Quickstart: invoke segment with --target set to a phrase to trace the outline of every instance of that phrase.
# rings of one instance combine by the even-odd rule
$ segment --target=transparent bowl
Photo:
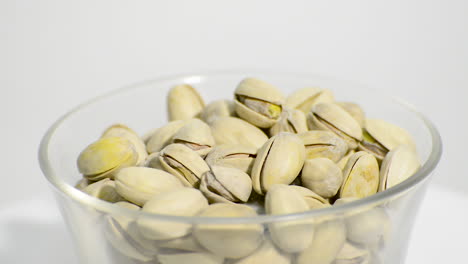
[[[193,263],[197,264],[248,263],[262,264],[287,263],[307,264],[312,263],[404,263],[412,227],[426,189],[428,181],[440,159],[442,149],[440,136],[432,123],[412,107],[402,101],[354,82],[343,81],[317,75],[253,70],[237,70],[172,76],[141,83],[120,89],[82,104],[63,116],[48,130],[41,143],[39,157],[42,170],[51,185],[62,214],[72,234],[81,263],[95,264],[120,263],[162,263],[166,264]],[[263,215],[247,218],[218,218],[186,217],[150,214],[134,211],[114,205],[87,195],[73,187],[81,177],[77,170],[76,160],[81,150],[99,137],[104,128],[114,123],[123,123],[142,134],[167,122],[166,97],[169,88],[176,84],[189,83],[198,89],[207,102],[215,99],[232,98],[234,90],[239,81],[249,75],[268,81],[281,89],[287,94],[299,88],[314,86],[332,89],[337,100],[358,102],[369,117],[382,118],[405,128],[413,135],[423,165],[415,175],[397,186],[361,200],[328,208],[287,215]],[[135,227],[136,219],[150,221],[162,226],[190,228],[191,233],[181,238],[159,241],[146,239]],[[271,228],[281,229],[282,237],[276,237],[271,244]]]

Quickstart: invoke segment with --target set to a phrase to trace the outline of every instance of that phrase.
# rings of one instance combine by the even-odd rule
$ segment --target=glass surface
[[[61,118],[52,126],[43,139],[39,156],[42,170],[52,186],[62,213],[72,234],[81,263],[247,263],[243,256],[251,254],[256,263],[403,263],[412,226],[430,177],[440,158],[441,152],[440,136],[432,124],[408,104],[359,84],[316,75],[243,70],[174,76],[146,82],[121,89],[83,104]],[[166,123],[166,93],[174,84],[189,83],[197,88],[206,102],[223,98],[230,99],[237,84],[248,75],[262,79],[277,86],[286,94],[303,87],[319,87],[332,89],[338,101],[351,101],[361,104],[368,117],[385,119],[407,129],[414,137],[423,166],[416,174],[406,181],[388,190],[352,203],[296,214],[277,216],[260,216],[252,218],[217,218],[183,217],[146,214],[119,207],[84,194],[72,186],[81,178],[76,167],[76,160],[81,150],[99,137],[104,128],[114,123],[124,123],[141,134]],[[163,226],[168,224],[190,225],[192,232],[187,236],[170,241],[159,241],[147,239],[135,226],[136,219],[145,219]],[[273,254],[257,257],[257,253],[271,244],[270,230],[274,225],[286,230],[270,250]],[[353,249],[346,259],[336,260],[337,251],[342,249],[344,242],[347,249]],[[301,239],[309,240],[305,249],[290,249]]]

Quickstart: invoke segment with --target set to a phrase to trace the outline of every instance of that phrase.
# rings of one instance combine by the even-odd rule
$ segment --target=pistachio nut
[[[174,175],[186,186],[190,187],[194,186],[198,186],[201,175],[207,171],[209,171],[209,168],[205,161],[196,152],[185,145],[181,144],[170,144],[161,150],[159,159],[161,163],[165,170]]]
[[[268,128],[274,125],[280,116],[284,99],[283,94],[277,88],[270,84],[260,80],[252,78],[247,78],[240,82],[235,91],[235,109],[238,116],[256,126],[262,128]]]
[[[321,103],[315,105],[307,115],[309,128],[312,130],[328,130],[343,138],[348,145],[349,149],[355,149],[357,146],[357,142],[362,141],[362,129],[359,124],[351,115],[338,105],[331,103]]]
[[[233,264],[291,264],[291,257],[288,255],[281,252],[277,249],[275,247],[269,240],[265,240],[261,246],[253,253],[248,256],[230,263]]]
[[[100,199],[106,201],[113,203],[121,201],[125,200],[124,199],[116,190],[116,183],[108,178],[104,178],[104,179],[86,186],[82,191],[92,196]]]
[[[334,134],[333,132],[320,130],[312,130],[314,131],[309,131],[298,134],[298,135],[302,140],[305,146],[306,154],[306,159],[310,159],[322,157],[323,158],[327,158],[335,162],[339,161],[345,154],[348,149],[346,142],[341,138]]]
[[[210,153],[206,156],[205,161],[211,166],[220,166],[240,169],[248,174],[250,174],[256,156],[257,150],[255,147],[243,145],[231,145],[226,144],[215,146]]]
[[[307,248],[299,254],[296,260],[296,264],[307,264],[311,263],[318,264],[331,264],[335,259],[338,254],[346,241],[346,229],[344,223],[340,220],[331,220],[322,223],[316,227],[313,240],[309,247]]]
[[[163,264],[180,264],[184,263],[197,264],[221,264],[224,262],[224,258],[211,253],[205,252],[182,252],[174,254],[158,254],[158,263]]]
[[[358,213],[353,215],[346,216],[345,221],[347,229],[347,239],[355,243],[364,245],[369,246],[375,245],[381,242],[381,240],[387,238],[389,235],[391,226],[391,222],[389,216],[384,208],[378,207],[374,207]]]
[[[157,128],[153,128],[149,130],[141,136],[141,138],[145,144],[146,145],[154,133],[158,131],[159,127]]]
[[[171,88],[167,96],[167,101],[168,115],[169,121],[190,119],[198,116],[203,109],[205,104],[202,98],[196,89],[190,85],[186,84],[181,84],[183,85],[178,85]]]
[[[186,121],[182,120],[176,120],[170,122],[163,126],[157,129],[151,136],[147,142],[146,145],[147,152],[151,154],[151,153],[158,152],[166,146],[172,143],[173,137],[176,132],[185,125]]]
[[[113,178],[114,173],[119,169],[124,167],[133,166],[137,164],[138,155],[132,143],[128,139],[120,137],[108,137],[100,139],[86,147],[80,154],[78,158],[77,164],[79,171],[86,178],[93,181],[97,181],[106,178]]]
[[[148,156],[143,165],[143,167],[147,167],[162,170],[164,170],[164,168],[161,163],[159,157],[160,157],[160,153],[159,152],[155,152],[149,155]]]
[[[176,132],[173,137],[173,143],[178,143],[183,144],[195,151],[202,157],[206,156],[211,150],[215,144],[214,138],[213,138],[210,127],[202,121],[198,119],[191,119],[186,122],[185,125]]]
[[[101,138],[110,137],[122,137],[127,139],[133,144],[136,151],[138,155],[137,165],[139,166],[143,164],[148,154],[146,151],[146,147],[143,141],[135,131],[124,125],[120,124],[116,124],[107,128],[102,134]]]
[[[117,171],[115,178],[116,191],[127,200],[140,206],[143,205],[156,194],[172,190],[173,189],[183,187],[182,183],[175,177],[169,173],[158,169],[143,167],[128,167]]]
[[[341,168],[339,169],[344,170],[345,167],[350,157],[355,153],[357,153],[353,150],[351,150],[337,162],[337,165]]]
[[[210,171],[205,172],[202,176],[200,186],[200,190],[210,202],[214,203],[219,202],[247,202],[250,196],[252,189],[252,184],[250,176],[241,170],[234,168],[216,166],[212,166]]]
[[[383,160],[382,165],[380,171],[380,176],[379,191],[382,191],[392,187],[400,183],[408,178],[414,174],[420,167],[420,163],[416,153],[412,148],[406,145],[402,145],[396,148],[395,148],[388,153]]]
[[[142,211],[146,212],[166,215],[185,216],[193,216],[208,207],[208,202],[201,192],[197,189],[186,187],[181,188],[177,188],[167,192],[160,193],[154,196],[143,206]],[[186,223],[180,223],[166,220],[158,220],[140,217],[136,222],[141,234],[148,239],[161,240],[173,239],[183,237],[190,233],[192,226]]]
[[[306,159],[301,175],[302,185],[307,188],[313,191],[319,195],[325,198],[330,198],[336,195],[342,184],[343,179],[343,175],[342,171],[339,166],[329,159],[325,158]]]
[[[241,258],[251,254],[262,244],[263,238],[263,226],[260,224],[240,224],[199,224],[194,227],[193,234],[197,241],[205,248],[212,253],[228,258]],[[253,217],[257,216],[256,212],[247,205],[227,203],[216,203],[211,205],[198,215],[202,217]]]
[[[216,119],[220,117],[231,116],[235,116],[234,102],[229,100],[217,100],[208,104],[202,111],[200,115],[200,118],[205,122],[209,124],[210,124]]]
[[[343,182],[339,193],[341,197],[352,197],[363,198],[376,193],[379,185],[379,167],[376,159],[373,155],[363,151],[359,151],[352,155],[349,159],[343,171]]]
[[[295,134],[286,132],[282,132],[270,138],[259,150],[252,169],[251,177],[254,190],[259,194],[263,194],[268,191],[271,185],[276,184],[290,184],[299,174],[305,161],[305,148],[301,139]]]
[[[215,140],[216,144],[243,145],[253,146],[257,149],[261,147],[268,139],[267,135],[261,130],[257,127],[241,119],[233,117],[221,117],[214,120],[211,125],[212,134]]]
[[[206,251],[195,239],[192,234],[183,237],[167,240],[165,240],[157,241],[157,245],[161,250],[161,251],[165,249],[172,250],[177,250],[193,252],[199,252]]]
[[[81,178],[75,185],[75,188],[79,190],[82,190],[92,183],[92,182],[85,178]]]
[[[315,87],[308,87],[297,90],[288,96],[285,103],[285,106],[296,109],[301,110],[305,114],[309,113],[311,109],[315,104],[322,103],[333,103],[334,99],[333,93],[327,89],[323,89]]]
[[[338,253],[336,258],[333,264],[375,264],[373,263],[369,263],[370,255],[368,250],[364,248],[360,248],[350,243],[346,242]]]
[[[363,110],[358,104],[351,102],[337,102],[335,103],[341,107],[353,117],[358,123],[361,127],[365,127],[365,114]]]
[[[308,130],[306,116],[302,111],[295,109],[288,108],[284,108],[278,120],[269,130],[269,136],[273,136],[281,132],[289,132],[297,134],[304,132]]]
[[[318,209],[330,206],[329,202],[325,199],[319,195],[307,188],[300,186],[298,186],[290,185],[289,188],[294,190],[300,194],[305,200],[311,210],[314,209]]]
[[[268,226],[273,243],[284,251],[290,253],[300,252],[308,247],[314,238],[314,222],[310,219],[303,219],[284,222],[278,222],[270,223]],[[265,198],[265,209],[267,214],[276,215],[296,213],[307,211],[309,210],[309,206],[303,197],[294,189],[290,188],[290,186],[282,184],[274,184],[268,191]]]
[[[410,134],[404,129],[396,125],[383,120],[377,119],[367,119],[366,122],[365,128],[363,132],[363,140],[359,144],[359,148],[368,152],[375,155],[379,160],[383,160],[383,159],[388,152],[401,145],[407,145],[411,147],[411,148],[415,148],[415,144]]]

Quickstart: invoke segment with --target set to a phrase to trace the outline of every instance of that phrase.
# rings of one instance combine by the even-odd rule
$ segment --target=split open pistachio
[[[234,102],[229,100],[217,100],[210,103],[204,108],[203,109],[200,115],[200,118],[205,122],[209,124],[210,124],[216,119],[220,117],[236,116],[235,111]]]
[[[344,156],[348,149],[346,142],[341,138],[332,132],[328,131],[318,130],[313,130],[305,132],[298,134],[298,135],[302,140],[305,146],[306,154],[306,159],[321,158],[327,158],[335,162],[337,162]]]
[[[178,120],[184,120],[193,118],[198,116],[202,110],[204,108],[205,104],[202,98],[196,89],[190,85],[186,84],[183,84],[172,87],[167,96],[167,101],[168,117],[169,121]]]
[[[138,155],[137,161],[136,165],[141,166],[144,162],[148,155],[144,141],[140,138],[138,134],[130,128],[122,124],[116,124],[107,128],[103,133],[101,137],[103,138],[110,137],[122,137],[128,139],[134,146],[134,148]]]
[[[378,189],[379,181],[379,167],[376,158],[372,155],[363,151],[359,151],[352,155],[349,159],[343,171],[343,182],[339,193],[341,197],[352,197],[363,198],[376,193]]]
[[[358,123],[361,127],[365,127],[365,114],[363,110],[358,104],[351,102],[336,102],[337,106],[338,105],[351,115]]]
[[[83,189],[83,192],[100,199],[106,201],[113,203],[126,200],[116,191],[116,183],[108,178],[106,178],[91,184],[87,186]]]
[[[210,127],[202,121],[198,119],[191,119],[186,122],[173,136],[173,142],[185,145],[198,153],[202,157],[206,156],[211,150],[215,144],[215,141],[212,135]]]
[[[285,104],[285,106],[300,110],[305,114],[309,113],[312,108],[315,104],[322,103],[333,103],[334,99],[333,93],[327,89],[323,89],[315,87],[308,87],[297,90],[287,97]]]
[[[153,153],[158,152],[166,146],[172,143],[173,137],[179,129],[185,125],[186,121],[182,120],[176,120],[171,122],[155,130],[151,135],[148,140],[146,144],[146,148],[148,153]]]
[[[278,120],[269,130],[269,136],[273,136],[281,132],[289,132],[297,134],[305,132],[308,130],[306,116],[302,111],[296,109],[288,108],[284,108]]]
[[[210,153],[206,156],[205,161],[211,166],[220,166],[234,168],[239,169],[250,175],[254,160],[257,152],[257,148],[251,146],[243,145],[233,145],[225,144],[215,146]]]
[[[252,183],[249,175],[239,169],[216,166],[212,166],[210,171],[205,172],[202,176],[200,185],[200,189],[210,202],[214,203],[219,202],[247,202],[250,196],[252,189]]]
[[[400,183],[408,178],[416,172],[420,168],[420,163],[418,158],[414,149],[406,145],[401,145],[388,153],[385,157],[382,163],[380,171],[380,176],[379,191],[382,191],[392,187]]]

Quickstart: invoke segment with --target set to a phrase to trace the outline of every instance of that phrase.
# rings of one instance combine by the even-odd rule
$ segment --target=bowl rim
[[[118,88],[86,101],[76,106],[56,120],[49,128],[41,140],[38,155],[40,166],[44,175],[55,190],[61,195],[71,199],[85,206],[89,206],[98,211],[108,213],[112,215],[125,215],[133,218],[140,217],[157,220],[195,224],[259,224],[286,221],[330,215],[342,214],[352,210],[379,204],[397,197],[420,185],[427,180],[440,161],[442,153],[442,142],[440,134],[434,124],[424,115],[416,110],[414,106],[394,96],[389,96],[393,101],[413,113],[423,122],[430,134],[432,148],[426,161],[414,175],[396,186],[370,196],[347,203],[298,213],[279,215],[259,215],[252,217],[229,218],[217,217],[184,216],[164,215],[132,210],[127,208],[121,207],[88,195],[62,180],[53,169],[49,159],[49,144],[53,138],[55,132],[66,119],[88,106],[97,103],[101,100],[120,94],[139,87],[159,82],[170,81],[174,79],[195,80],[205,77],[212,77],[218,75],[236,75],[248,73],[244,76],[255,74],[274,74],[299,78],[311,78],[343,83],[348,83],[369,89],[367,85],[354,81],[340,79],[326,75],[304,72],[296,72],[274,69],[228,69],[226,70],[218,70],[168,75]]]

